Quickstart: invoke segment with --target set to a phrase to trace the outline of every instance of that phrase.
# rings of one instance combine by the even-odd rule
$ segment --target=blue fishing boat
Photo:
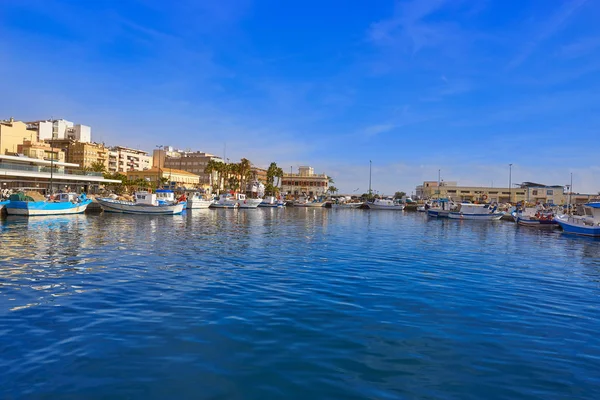
[[[83,213],[92,200],[86,198],[85,193],[79,196],[75,193],[61,193],[51,197],[49,200],[36,201],[23,193],[18,193],[10,195],[9,202],[5,206],[8,215],[38,216],[57,215],[74,214]]]
[[[105,212],[110,212],[132,214],[161,215],[174,215],[182,213],[186,204],[184,202],[169,204],[163,201],[162,203],[157,200],[157,194],[143,191],[135,193],[134,198],[135,201],[124,201],[111,198],[97,198],[96,200]]]
[[[5,205],[9,203],[9,200],[5,200],[7,201],[0,201],[0,212],[2,211]]]
[[[580,216],[564,215],[560,215],[555,218],[555,221],[561,226],[565,233],[579,235],[595,237],[600,237],[600,202],[594,202],[592,203],[584,204],[583,207],[584,215]]]
[[[457,209],[457,205],[449,199],[442,198],[440,199],[436,199],[425,205],[425,209],[429,217],[440,218],[448,218],[451,211]]]

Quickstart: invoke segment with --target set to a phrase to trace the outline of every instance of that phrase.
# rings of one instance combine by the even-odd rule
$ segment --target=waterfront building
[[[199,182],[202,187],[209,188],[217,178],[217,173],[208,174],[204,172],[209,161],[223,162],[223,159],[213,154],[198,151],[180,150],[176,150],[169,146],[164,146],[164,148],[154,150],[153,155],[153,168],[175,169],[188,172],[199,176]]]
[[[177,188],[194,189],[202,188],[207,189],[209,185],[203,185],[200,181],[200,176],[196,174],[182,170],[170,168],[153,168],[143,171],[127,171],[126,175],[130,181],[141,179],[147,182],[152,183],[156,186],[156,182],[162,179],[166,179],[166,183],[158,185],[161,186],[168,187],[173,189]]]
[[[73,122],[62,119],[53,119],[51,120],[43,120],[27,122],[30,127],[37,130],[38,140],[42,141],[57,140],[64,140],[68,139],[80,142],[91,143],[91,127],[80,124],[74,124]]]
[[[19,144],[17,148],[17,153],[26,157],[35,158],[43,160],[52,160],[60,162],[65,162],[65,152],[63,149],[52,147],[50,144],[42,142],[34,142],[27,140],[23,144]]]
[[[133,171],[143,171],[151,168],[152,158],[146,151],[120,146],[114,146],[109,149],[108,154],[107,171],[111,173]]]
[[[591,195],[572,194],[569,201],[569,194],[562,185],[548,185],[532,182],[524,182],[511,189],[504,187],[490,187],[460,186],[455,182],[448,182],[426,181],[421,185],[417,186],[416,191],[418,198],[423,199],[447,198],[457,202],[464,201],[471,201],[509,203],[523,202],[534,203],[540,203],[564,205],[568,203],[579,204],[588,200],[594,196]]]
[[[19,189],[36,190],[47,193],[50,188],[54,191],[84,191],[88,193],[95,193],[101,185],[121,182],[117,180],[104,179],[102,173],[82,171],[77,164],[23,156],[0,155],[0,188],[5,189]]]
[[[283,194],[294,197],[305,196],[319,196],[324,195],[327,193],[329,186],[329,177],[325,174],[315,174],[313,168],[309,166],[300,166],[298,172],[299,173],[284,173],[282,180],[282,185],[281,190]]]
[[[254,166],[252,167],[251,168],[252,180],[255,180],[264,183],[268,182],[267,181],[267,169],[261,168]],[[277,182],[275,179],[275,183]]]
[[[16,155],[18,152],[18,146],[23,144],[26,141],[33,142],[37,142],[37,131],[29,128],[27,124],[21,121],[15,121],[13,117],[8,120],[0,120],[0,155]]]

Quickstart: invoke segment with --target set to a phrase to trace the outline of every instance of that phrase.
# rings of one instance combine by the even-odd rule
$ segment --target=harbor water
[[[248,399],[600,399],[600,241],[517,227],[513,223],[427,219],[423,214],[381,211],[291,208],[243,210],[196,210],[177,216],[100,214],[29,218],[1,218],[0,224],[0,398],[31,399],[175,398]]]

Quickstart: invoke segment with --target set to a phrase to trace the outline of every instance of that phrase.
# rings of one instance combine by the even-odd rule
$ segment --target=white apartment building
[[[91,127],[79,124],[74,124],[73,122],[62,119],[58,119],[56,120],[47,120],[27,122],[28,126],[33,128],[37,127],[38,133],[38,141],[51,140],[72,139],[80,142],[91,143]]]

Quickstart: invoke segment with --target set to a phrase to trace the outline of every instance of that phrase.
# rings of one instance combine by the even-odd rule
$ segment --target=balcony
[[[50,174],[52,168],[48,167],[36,166],[8,163],[2,162],[4,163],[0,163],[0,170],[7,171],[21,171],[42,173],[46,173]],[[92,177],[101,177],[104,175],[100,172],[92,172],[77,170],[67,170],[59,169],[55,167],[54,170],[54,175],[62,174],[63,175],[89,176]]]

